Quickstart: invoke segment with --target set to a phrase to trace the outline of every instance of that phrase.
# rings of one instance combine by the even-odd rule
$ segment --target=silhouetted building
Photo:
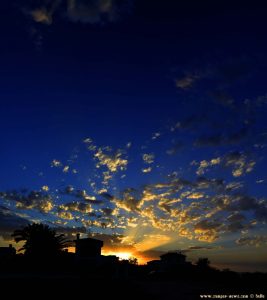
[[[162,262],[166,264],[178,265],[185,264],[186,262],[186,255],[185,255],[180,252],[169,252],[160,256]]]
[[[91,238],[88,238],[80,239],[80,235],[78,233],[77,235],[77,239],[73,242],[75,242],[75,251],[76,257],[81,258],[96,258],[101,256],[101,249],[103,246],[103,241]]]
[[[0,259],[3,259],[11,257],[15,255],[16,253],[16,249],[11,245],[13,244],[9,244],[9,247],[0,247]]]
[[[176,269],[186,269],[192,266],[191,262],[186,262],[186,255],[185,255],[180,252],[169,252],[160,256],[161,260],[153,260],[148,262],[147,264],[150,270],[155,271],[168,271]]]
[[[151,260],[153,261],[148,261],[147,264],[151,269],[158,269],[160,265],[161,261],[159,260]]]

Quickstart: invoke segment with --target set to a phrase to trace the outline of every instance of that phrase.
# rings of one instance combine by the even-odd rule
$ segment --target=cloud
[[[227,167],[233,167],[233,169],[232,173],[234,177],[239,177],[246,173],[248,173],[252,171],[256,163],[254,160],[248,160],[248,158],[246,154],[236,151],[235,152],[231,152],[225,155],[224,160],[224,166]]]
[[[114,22],[119,20],[122,16],[122,15],[131,11],[131,6],[133,1],[129,0],[122,1],[118,0],[41,0],[33,4],[34,3],[30,3],[27,7],[23,7],[23,11],[32,18],[35,22],[47,25],[51,25],[54,18],[62,16],[66,18],[72,22],[79,22],[93,24],[110,22]]]
[[[96,199],[96,197],[92,195],[89,195],[86,190],[75,189],[73,186],[67,186],[65,189],[60,191],[60,194],[64,195],[71,196],[75,197],[77,199],[86,201],[87,203],[94,204],[98,205],[103,203],[103,201],[99,199]]]
[[[131,1],[105,0],[67,0],[67,14],[69,19],[74,22],[91,23],[91,24],[98,23],[105,21],[113,22],[118,20],[121,16],[121,13],[127,11],[130,7]]]
[[[68,173],[70,168],[69,166],[65,166],[63,169],[63,173]]]
[[[43,187],[41,188],[44,192],[48,192],[49,191],[49,187],[47,185],[43,185],[45,186],[41,186]]]
[[[107,216],[111,216],[114,211],[114,209],[110,208],[103,208],[102,207],[101,212],[103,212],[103,214]]]
[[[142,169],[142,172],[145,173],[149,173],[153,170],[151,169],[153,168],[150,167]]]
[[[227,184],[225,188],[226,188],[226,191],[231,192],[237,190],[238,190],[244,187],[244,184],[241,182],[231,182]]]
[[[267,244],[267,236],[258,235],[254,235],[254,236],[241,237],[240,239],[236,240],[236,244],[242,246],[253,246],[258,247]]]
[[[216,101],[218,103],[224,106],[229,107],[233,107],[234,101],[234,99],[224,91],[220,90],[219,90],[212,92],[211,95]]]
[[[231,195],[227,195],[223,194],[225,195],[216,195],[213,199],[214,203],[222,210],[226,212],[234,212],[238,215],[233,215],[229,216],[231,222],[233,219],[231,221],[231,218],[235,218],[240,217],[241,219],[241,216],[237,214],[243,211],[243,212],[250,211],[254,214],[254,218],[258,221],[263,223],[267,221],[267,206],[266,199],[257,199],[257,198],[246,195],[239,194]]]
[[[152,164],[154,162],[155,156],[155,155],[151,153],[152,154],[144,154],[142,155],[143,161],[147,164]]]
[[[209,161],[205,160],[200,161],[199,166],[196,172],[197,175],[203,175],[206,171],[207,168],[210,167],[217,165],[219,165],[221,162],[221,158],[219,157],[215,158],[214,158]]]
[[[190,247],[186,249],[186,251],[197,250],[211,250],[216,248],[217,247],[205,246],[190,246]]]
[[[120,170],[122,171],[127,169],[128,162],[127,159],[123,158],[122,157],[123,153],[121,152],[123,151],[117,150],[115,154],[104,153],[103,149],[99,148],[97,152],[94,155],[94,156],[98,161],[97,165],[96,165],[98,168],[102,166],[108,167],[107,168],[108,170],[113,173],[118,171]]]
[[[112,198],[112,202],[116,205],[116,207],[123,209],[126,211],[131,212],[136,212],[140,211],[140,206],[141,200],[139,199],[138,198],[136,194],[136,190],[131,188],[127,188],[129,189],[125,189],[122,193],[122,197],[120,198]]]
[[[227,220],[231,222],[237,222],[242,221],[246,219],[245,216],[240,213],[235,213],[227,217]]]
[[[159,138],[162,134],[159,132],[157,132],[152,135],[152,140],[155,140]]]
[[[10,201],[14,201],[16,203],[16,207],[19,209],[34,209],[38,210],[42,213],[46,213],[50,212],[53,208],[54,204],[53,200],[51,196],[45,193],[37,191],[30,191],[28,194],[23,192],[15,191],[11,191],[13,192],[0,192],[0,198]]]
[[[53,224],[53,226],[57,232],[57,233],[65,235],[66,239],[71,240],[75,239],[77,233],[81,233],[86,234],[87,232],[87,231],[86,227],[82,226],[78,227],[60,226]],[[73,245],[74,247],[74,244]]]
[[[67,211],[78,212],[86,214],[91,213],[93,210],[90,204],[81,202],[74,201],[72,202],[60,205],[59,208],[61,210]]]
[[[245,138],[248,137],[249,130],[245,127],[235,132],[225,134],[219,133],[207,136],[201,136],[196,139],[194,143],[195,147],[215,147],[229,145],[234,145],[239,143],[245,139]]]
[[[61,167],[62,165],[62,164],[59,160],[55,159],[51,162],[51,167]]]
[[[250,157],[246,154],[238,151],[232,151],[234,152],[230,152],[225,155],[221,157],[214,158],[209,161],[210,160],[203,160],[198,163],[195,161],[192,162],[191,165],[198,165],[198,168],[196,172],[197,175],[202,175],[206,173],[210,168],[215,166],[220,165],[227,168],[232,168],[232,175],[235,177],[239,177],[247,173],[250,173],[254,168],[256,164],[256,161],[249,158]],[[229,186],[229,189],[234,188],[233,184],[232,186]]]
[[[200,189],[209,189],[222,190],[224,187],[224,180],[215,178],[213,179],[211,179],[201,176],[197,178],[195,183],[192,183],[192,186],[197,188]]]
[[[26,15],[29,15],[35,22],[47,25],[51,25],[53,22],[53,17],[55,13],[60,7],[61,3],[62,4],[63,0],[42,0],[40,1],[32,2],[31,4],[30,1],[28,7],[27,4],[27,0],[25,5],[22,9]]]
[[[194,192],[192,193],[191,193],[185,198],[190,199],[200,199],[204,197],[205,195],[202,193],[198,192]]]
[[[113,235],[98,233],[91,233],[87,236],[97,239],[102,240],[104,243],[104,247],[109,249],[112,248],[116,249],[118,246],[122,246],[122,243],[124,236],[119,234],[111,234]]]
[[[186,90],[192,88],[193,84],[199,79],[202,77],[198,74],[196,73],[194,74],[188,74],[185,76],[179,79],[176,79],[175,82],[176,87],[181,89]]]
[[[57,216],[60,218],[67,220],[73,220],[74,218],[72,214],[70,212],[66,211],[61,211],[57,213]]]
[[[194,114],[180,121],[176,122],[176,124],[175,124],[170,127],[170,131],[173,132],[177,130],[189,130],[198,129],[201,123],[202,124],[206,124],[209,120],[209,119],[205,112],[205,114],[199,113],[201,114]]]
[[[11,234],[17,229],[21,227],[23,227],[30,223],[30,221],[25,218],[19,216],[14,213],[9,209],[3,206],[0,206],[0,236],[1,236],[6,240],[10,241],[12,238],[11,239]]]
[[[247,225],[246,226],[240,222],[236,221],[238,222],[233,222],[227,225],[226,230],[227,228],[227,232],[240,232],[240,231],[245,229],[249,229],[250,227],[251,226]]]
[[[220,227],[223,225],[221,223],[213,221],[209,221],[204,219],[194,225],[194,231],[196,235],[195,238],[199,240],[199,241],[212,242],[219,238],[218,232],[220,231]]]
[[[194,228],[195,230],[204,231],[214,230],[220,227],[221,225],[221,223],[217,222],[213,222],[206,220],[201,220],[201,221],[196,224],[195,224]]]
[[[52,12],[47,11],[47,9],[45,8],[39,8],[41,9],[37,9],[30,12],[30,14],[35,22],[40,23],[46,24],[48,25],[52,24]]]

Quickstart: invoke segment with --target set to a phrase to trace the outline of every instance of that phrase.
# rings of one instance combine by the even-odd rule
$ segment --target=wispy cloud
[[[131,10],[132,1],[128,0],[122,2],[117,0],[43,0],[37,2],[34,4],[26,1],[23,11],[32,18],[35,22],[47,25],[51,25],[56,17],[58,18],[62,17],[67,19],[72,22],[79,22],[93,24],[110,22],[114,22],[120,19],[125,13],[129,13]]]
[[[249,236],[243,237],[237,240],[236,241],[237,244],[241,246],[254,246],[259,247],[259,246],[267,244],[267,236],[256,235],[254,236]]]
[[[197,80],[201,78],[200,74],[196,73],[189,73],[183,77],[175,80],[176,87],[181,89],[186,90],[192,88],[194,84]]]

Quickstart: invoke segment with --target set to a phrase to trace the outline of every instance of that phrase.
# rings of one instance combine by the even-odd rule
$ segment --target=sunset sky
[[[31,222],[46,223],[73,240],[79,231],[82,237],[91,236],[104,240],[104,254],[124,253],[138,258],[140,264],[171,250],[183,250],[191,261],[207,256],[215,267],[244,271],[267,271],[267,85],[267,7],[262,0],[235,5],[233,1],[117,0],[7,0],[1,1],[0,90],[0,132],[1,136],[0,159],[1,169],[0,192],[0,247],[12,242],[10,235],[14,230]]]

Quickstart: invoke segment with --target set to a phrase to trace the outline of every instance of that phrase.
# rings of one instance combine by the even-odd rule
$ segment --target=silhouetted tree
[[[33,257],[39,256],[46,257],[53,257],[61,253],[64,249],[68,247],[68,240],[67,242],[63,234],[57,235],[55,230],[51,228],[47,225],[34,223],[28,225],[22,229],[15,230],[12,235],[16,242],[25,241],[23,247],[18,251],[25,250],[25,255]]]
[[[197,264],[198,267],[203,269],[205,268],[209,268],[210,262],[208,258],[199,258],[196,264]]]
[[[138,261],[137,258],[133,257],[130,257],[128,260],[129,263],[133,265],[138,265]]]

